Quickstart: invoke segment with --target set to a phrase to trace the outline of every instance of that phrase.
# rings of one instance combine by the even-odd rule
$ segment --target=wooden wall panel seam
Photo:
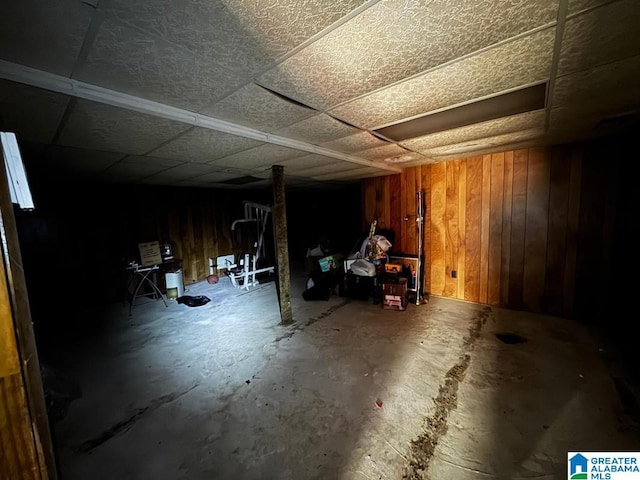
[[[501,258],[500,298],[499,306],[507,306],[509,300],[508,296],[509,288],[510,266],[511,242],[510,244],[511,232],[511,222],[513,195],[513,151],[505,152],[505,169],[503,187],[503,214]]]
[[[490,177],[491,155],[484,155],[482,158],[482,199],[481,216],[480,259],[480,293],[479,302],[483,304],[488,304],[488,292],[489,240],[490,202],[491,188]]]
[[[458,249],[457,276],[456,280],[457,284],[457,299],[465,299],[466,256],[466,202],[467,168],[467,160],[460,161],[458,196],[459,194],[458,207],[458,240],[459,244]]]

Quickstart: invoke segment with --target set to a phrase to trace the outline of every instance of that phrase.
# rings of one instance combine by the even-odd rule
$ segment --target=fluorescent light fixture
[[[443,131],[527,112],[544,108],[545,105],[547,82],[535,85],[449,109],[378,129],[373,132],[395,141],[401,141]]]
[[[16,137],[13,132],[0,132],[0,136],[6,172],[8,180],[11,199],[12,203],[17,204],[24,210],[31,210],[35,209],[26,175],[26,172],[22,160]]]

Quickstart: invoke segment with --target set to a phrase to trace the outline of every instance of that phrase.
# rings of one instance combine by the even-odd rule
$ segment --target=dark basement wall
[[[243,199],[271,206],[273,202],[272,190],[248,191],[106,184],[94,182],[65,180],[33,167],[39,163],[23,153],[36,210],[30,213],[15,209],[35,332],[57,332],[65,321],[71,327],[82,312],[124,299],[128,275],[124,267],[129,260],[139,259],[138,243],[157,240],[172,242],[174,258],[182,259],[185,285],[204,280],[209,273],[209,258],[234,253],[253,252],[254,230],[247,224],[239,224],[235,240],[231,234],[231,225],[234,220],[244,217]],[[316,191],[286,191],[290,258],[293,269],[302,266],[308,248],[317,245],[320,238],[327,238],[336,253],[348,250],[360,234],[360,186],[356,184],[348,187],[332,186]],[[274,265],[272,233],[270,220],[265,237],[267,255],[264,265]]]

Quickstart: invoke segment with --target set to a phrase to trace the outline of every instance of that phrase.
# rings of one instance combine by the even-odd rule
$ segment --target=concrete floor
[[[55,366],[80,384],[83,396],[70,404],[66,415],[53,426],[61,480],[364,479],[567,479],[567,451],[640,451],[640,435],[628,402],[620,400],[621,384],[635,391],[606,345],[579,324],[566,320],[434,297],[425,305],[410,304],[404,312],[384,310],[379,304],[333,296],[327,301],[303,301],[306,276],[292,277],[294,325],[281,326],[274,282],[245,290],[234,288],[225,276],[215,286],[204,282],[188,286],[185,295],[207,295],[212,302],[194,308],[170,300],[166,308],[160,300],[139,299],[130,317],[124,304],[85,314],[73,342],[57,353]],[[510,334],[502,341],[495,334]]]

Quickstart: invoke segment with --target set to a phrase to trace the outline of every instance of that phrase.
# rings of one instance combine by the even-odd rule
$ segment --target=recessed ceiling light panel
[[[429,115],[424,116],[376,130],[374,132],[394,141],[401,141],[451,129],[544,108],[545,105],[547,82],[532,86]]]

